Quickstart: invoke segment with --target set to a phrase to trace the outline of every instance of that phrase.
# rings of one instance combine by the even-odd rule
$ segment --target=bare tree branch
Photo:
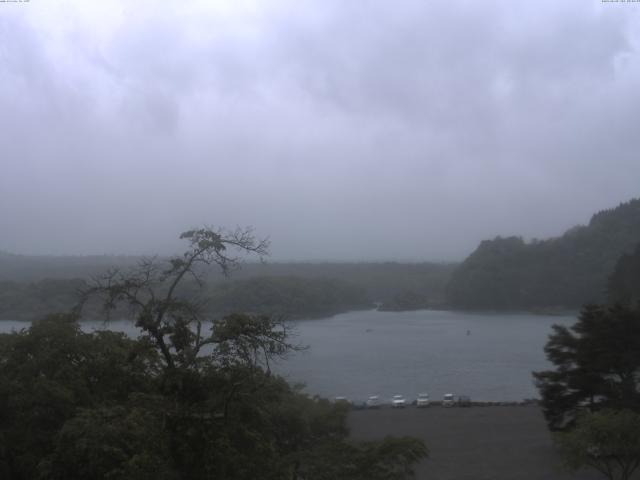
[[[164,261],[156,257],[143,258],[134,268],[128,271],[113,269],[93,279],[87,289],[83,291],[78,308],[79,312],[90,298],[100,299],[104,313],[108,314],[120,306],[127,306],[136,320],[136,324],[153,342],[159,350],[168,368],[198,368],[200,355],[208,345],[214,350],[209,358],[218,363],[242,365],[252,370],[264,367],[270,373],[272,358],[283,357],[287,352],[301,348],[287,342],[288,328],[284,322],[267,317],[235,314],[213,322],[203,316],[202,302],[197,299],[190,299],[178,293],[186,277],[193,278],[200,291],[204,285],[203,268],[215,266],[226,276],[241,263],[242,255],[250,254],[257,255],[262,259],[268,253],[269,239],[257,239],[250,228],[237,228],[232,231],[205,227],[184,232],[179,236],[188,242],[188,247],[184,253]],[[212,325],[210,333],[205,334],[202,327],[207,321]]]

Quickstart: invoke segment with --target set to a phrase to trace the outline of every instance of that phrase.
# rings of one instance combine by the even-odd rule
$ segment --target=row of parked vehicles
[[[471,401],[468,396],[460,396],[456,399],[454,395],[450,393],[446,393],[443,397],[439,404],[445,407],[452,407],[456,405],[461,406],[471,406]],[[392,408],[404,408],[408,403],[404,396],[396,393],[391,399],[390,403]],[[419,408],[430,406],[430,399],[428,393],[419,393],[414,403]],[[379,395],[372,395],[367,400],[365,404],[367,408],[379,408],[382,404]]]

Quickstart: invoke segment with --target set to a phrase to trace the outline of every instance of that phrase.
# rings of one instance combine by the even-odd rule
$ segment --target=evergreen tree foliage
[[[552,430],[562,429],[572,426],[579,413],[583,411],[597,411],[605,408],[614,409],[629,409],[640,413],[640,323],[640,310],[618,305],[609,307],[592,305],[583,308],[577,323],[570,327],[555,325],[544,350],[555,369],[533,373],[542,398],[542,407],[549,426]]]
[[[629,305],[640,304],[640,244],[639,242],[632,254],[625,254],[620,257],[612,274],[609,278],[607,293],[608,297],[610,303],[617,303]]]

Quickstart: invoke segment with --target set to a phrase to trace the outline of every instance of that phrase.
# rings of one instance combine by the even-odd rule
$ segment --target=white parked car
[[[394,408],[404,408],[406,404],[405,398],[401,395],[394,395],[391,400],[391,406]]]
[[[442,406],[447,407],[451,407],[455,405],[455,402],[454,395],[450,393],[448,393],[443,396],[442,405]]]
[[[419,393],[417,397],[416,403],[417,407],[422,408],[420,407],[425,407],[429,406],[429,395],[426,393]]]
[[[369,396],[366,402],[366,407],[369,408],[379,408],[380,404],[379,400],[379,396],[375,395],[371,395],[373,396]]]

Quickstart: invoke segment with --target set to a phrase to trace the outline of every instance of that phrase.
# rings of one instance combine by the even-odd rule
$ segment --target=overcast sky
[[[556,236],[575,224],[587,222],[592,213],[640,195],[640,3],[610,3],[599,0],[503,1],[276,0],[244,1],[62,1],[32,0],[28,3],[0,3],[0,250],[28,254],[170,253],[180,250],[179,232],[197,225],[253,226],[259,235],[271,237],[273,260],[462,260],[482,239],[515,234],[526,238]]]

